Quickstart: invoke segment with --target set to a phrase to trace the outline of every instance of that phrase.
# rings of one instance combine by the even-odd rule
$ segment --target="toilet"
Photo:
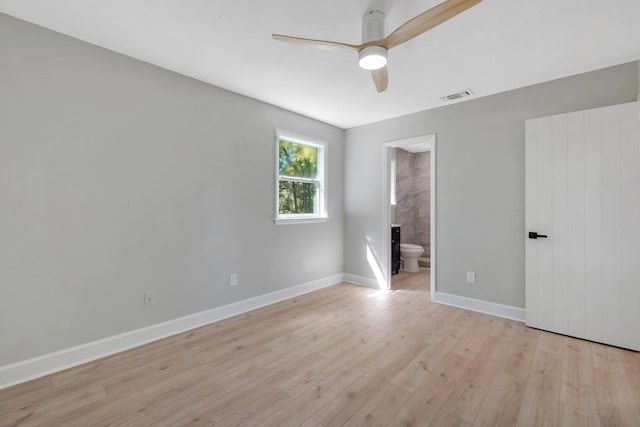
[[[419,272],[418,258],[424,253],[424,248],[418,245],[402,243],[400,246],[400,255],[404,262],[404,270],[408,272]]]

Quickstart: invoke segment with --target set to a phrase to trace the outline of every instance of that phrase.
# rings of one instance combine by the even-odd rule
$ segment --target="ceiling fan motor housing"
[[[362,34],[362,43],[368,43],[368,42],[381,40],[385,37],[384,20],[384,13],[376,10],[372,10],[365,13],[363,17]]]
[[[381,11],[371,10],[366,13],[363,17],[362,36],[362,40],[363,44],[378,41],[384,39],[384,15]],[[383,68],[387,62],[387,51],[383,46],[373,45],[365,48],[359,51],[359,63],[360,67],[366,70],[377,70]]]

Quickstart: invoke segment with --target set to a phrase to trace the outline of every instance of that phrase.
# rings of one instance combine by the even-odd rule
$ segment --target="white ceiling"
[[[343,128],[347,128],[443,105],[439,97],[465,89],[471,88],[478,97],[596,69],[640,59],[640,0],[487,0],[428,32],[389,51],[389,86],[386,92],[377,95],[370,74],[358,67],[356,55],[307,48],[274,41],[270,35],[275,32],[295,36],[359,43],[361,36],[361,15],[371,7],[385,11],[387,33],[418,14],[437,4],[440,0],[61,0],[0,0],[0,11],[74,37],[244,95],[294,111]]]

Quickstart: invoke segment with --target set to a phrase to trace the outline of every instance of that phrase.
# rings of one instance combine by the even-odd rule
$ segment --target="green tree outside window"
[[[310,145],[300,144],[280,138],[279,143],[279,214],[312,214],[317,211],[318,197],[318,148]]]

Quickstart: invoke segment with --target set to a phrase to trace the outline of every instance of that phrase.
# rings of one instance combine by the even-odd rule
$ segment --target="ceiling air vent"
[[[440,98],[442,102],[446,102],[451,101],[470,96],[474,94],[472,90],[468,89],[456,93],[445,96]]]

